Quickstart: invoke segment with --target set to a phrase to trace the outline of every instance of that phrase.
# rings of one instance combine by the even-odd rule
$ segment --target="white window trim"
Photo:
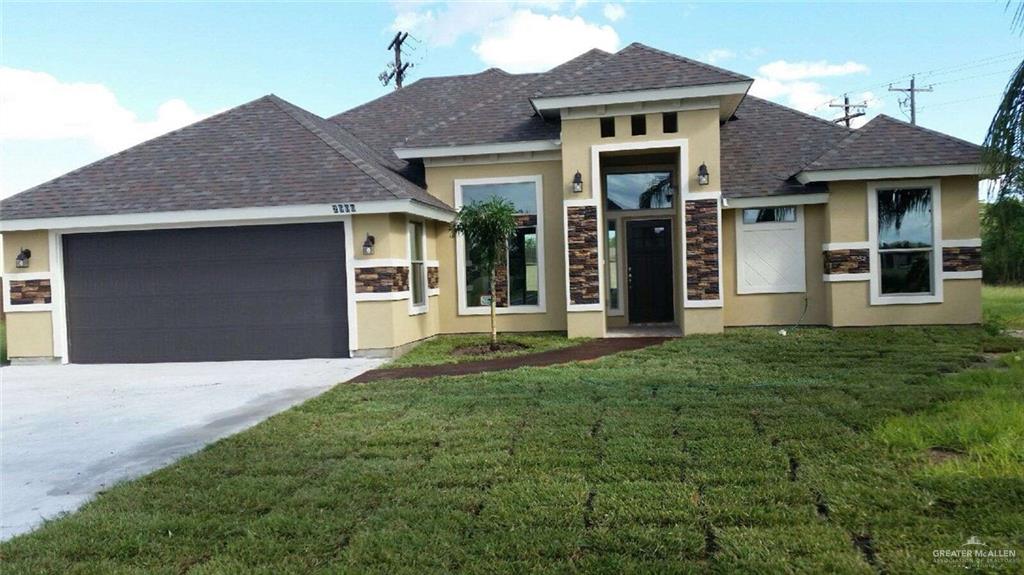
[[[748,224],[743,222],[743,210],[748,209],[759,209],[755,207],[735,209],[736,279],[736,291],[738,295],[757,294],[790,293],[806,293],[806,244],[804,212],[802,204],[795,206],[769,206],[769,209],[775,207],[795,207],[796,219],[792,222],[767,222]],[[794,230],[799,237],[800,255],[799,261],[800,273],[800,279],[798,283],[790,284],[754,287],[744,286],[747,276],[745,268],[742,264],[744,256],[750,247],[745,238],[744,230],[756,231],[761,230],[770,231],[774,230],[787,231]]]
[[[940,179],[928,180],[900,180],[868,182],[867,187],[869,248],[870,258],[870,305],[893,305],[941,303],[943,299],[942,246],[941,194]],[[878,245],[878,209],[877,194],[878,190],[895,188],[930,188],[932,205],[932,294],[894,295],[881,295],[881,269]]]
[[[426,253],[427,249],[426,224],[421,220],[407,220],[407,259],[409,290],[409,316],[420,315],[427,313],[429,306],[429,297],[427,285],[427,266]],[[422,252],[420,261],[421,267],[421,284],[423,288],[423,304],[418,304],[414,301],[413,280],[413,236],[416,224],[420,226],[420,237]]]
[[[459,210],[463,205],[463,187],[473,185],[499,184],[532,182],[535,186],[537,212],[538,288],[538,305],[496,307],[496,315],[533,314],[546,313],[545,249],[543,186],[543,177],[537,174],[533,175],[470,179],[454,179],[454,193],[455,209]],[[489,306],[469,306],[466,300],[465,241],[463,235],[456,235],[456,258],[458,315],[490,315]]]
[[[10,298],[11,294],[11,281],[51,280],[51,302],[56,302],[55,294],[53,292],[53,281],[51,272],[46,272],[24,272],[5,274],[2,278],[3,306],[6,313],[32,312],[43,311],[50,311],[54,309],[54,303],[45,304],[27,304],[13,305]]]
[[[607,240],[607,224],[611,221],[615,221],[616,233],[616,239],[615,246],[617,259],[615,263],[617,270],[617,276],[619,280],[619,284],[615,301],[611,300],[610,295],[608,298],[606,313],[608,316],[617,317],[625,315],[623,280],[625,271],[625,265],[623,233],[627,219],[622,217],[622,214],[615,213],[616,215],[605,218],[605,222],[604,235]],[[611,247],[606,244],[604,249],[607,250]],[[617,306],[614,308],[610,307],[613,303]],[[606,266],[609,265],[605,256]]]

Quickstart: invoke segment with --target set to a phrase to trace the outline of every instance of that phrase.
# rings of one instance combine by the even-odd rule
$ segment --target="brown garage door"
[[[209,361],[345,357],[349,355],[343,223],[329,223],[140,231],[65,235],[63,244],[70,361],[78,363]]]

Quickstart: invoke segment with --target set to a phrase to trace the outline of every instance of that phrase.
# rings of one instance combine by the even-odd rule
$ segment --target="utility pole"
[[[926,88],[917,88],[915,81],[916,79],[914,75],[911,76],[909,88],[894,88],[890,83],[889,91],[894,92],[904,92],[908,93],[908,98],[900,102],[902,103],[909,100],[911,118],[911,124],[916,125],[916,92],[932,92],[934,88],[930,85]]]
[[[412,65],[408,63],[402,64],[402,46],[410,34],[398,31],[386,50],[394,50],[394,62],[388,64],[388,69],[377,76],[385,87],[393,78],[396,90],[401,89],[403,84],[407,69]]]
[[[829,107],[839,108],[843,108],[844,115],[833,120],[834,123],[844,123],[847,128],[851,127],[850,121],[855,118],[863,116],[866,114],[867,101],[855,104],[850,104],[849,94],[844,94],[844,104],[829,104]]]

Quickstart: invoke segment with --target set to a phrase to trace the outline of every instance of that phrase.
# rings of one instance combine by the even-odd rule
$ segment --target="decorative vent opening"
[[[642,114],[631,115],[631,131],[633,136],[646,135],[646,116]]]
[[[614,117],[605,117],[600,119],[601,138],[610,138],[615,136],[615,121]]]

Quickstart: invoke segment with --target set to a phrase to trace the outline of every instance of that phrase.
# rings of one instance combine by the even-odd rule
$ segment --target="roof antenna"
[[[384,86],[387,86],[393,78],[395,85],[395,90],[401,89],[408,69],[414,65],[409,63],[402,64],[402,47],[404,43],[409,36],[409,32],[404,32],[398,31],[386,50],[394,50],[394,62],[387,65],[387,69],[379,74],[378,78]]]

